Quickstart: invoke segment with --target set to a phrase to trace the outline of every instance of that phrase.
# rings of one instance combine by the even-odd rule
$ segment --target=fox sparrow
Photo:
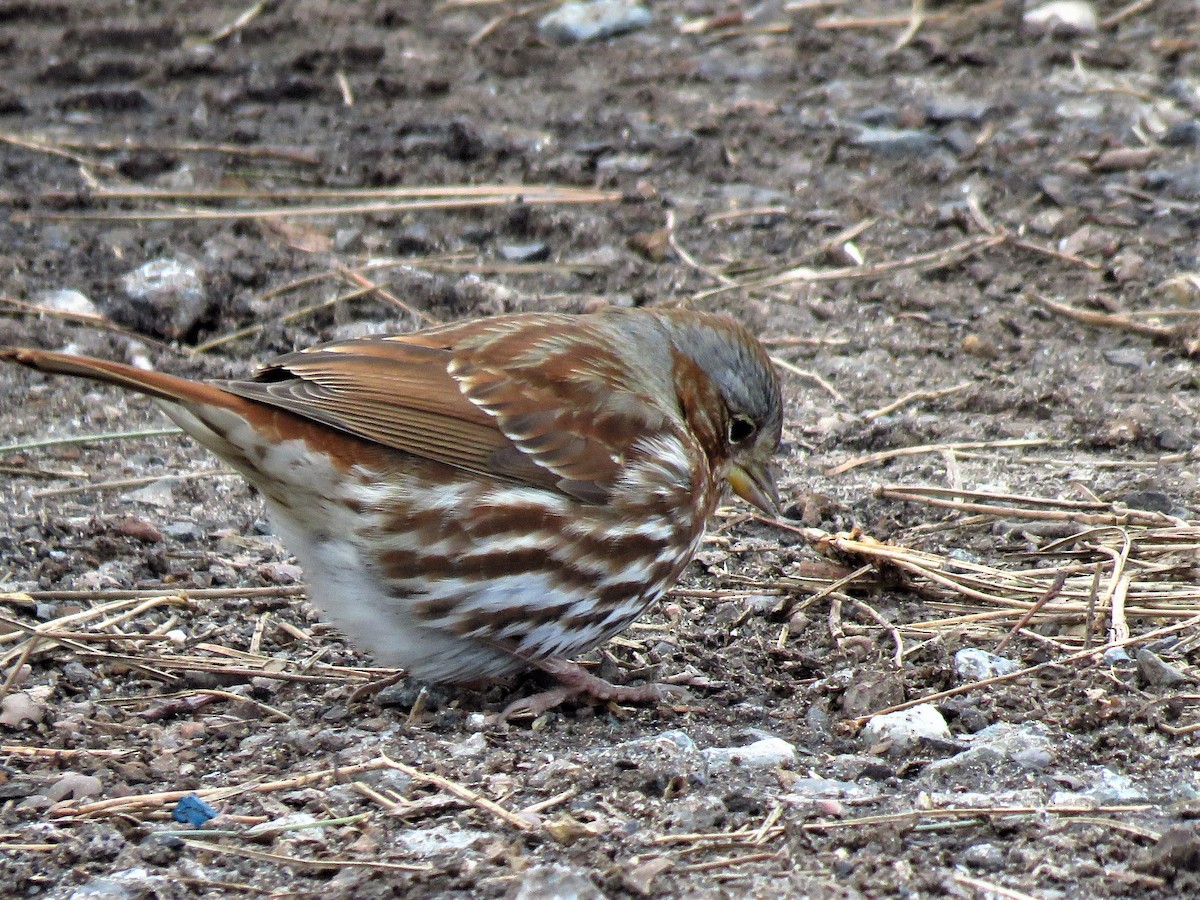
[[[244,475],[262,493],[274,527],[305,569],[313,602],[379,661],[429,681],[460,682],[496,677],[534,665],[550,672],[565,686],[546,706],[580,690],[604,699],[637,700],[660,696],[655,687],[612,686],[565,661],[623,631],[675,581],[694,554],[727,483],[745,500],[771,514],[778,501],[768,462],[780,443],[782,405],[778,381],[763,347],[732,319],[685,310],[613,310],[587,315],[517,314],[430,328],[423,331],[334,342],[284,356],[260,368],[251,380],[198,382],[106,361],[31,349],[0,349],[0,357],[45,372],[84,376],[149,395],[189,434]]]

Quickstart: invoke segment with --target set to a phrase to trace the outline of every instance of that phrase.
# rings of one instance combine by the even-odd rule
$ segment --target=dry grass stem
[[[1081,309],[1054,301],[1042,296],[1036,296],[1036,301],[1044,307],[1058,314],[1078,322],[1092,326],[1116,329],[1160,340],[1169,340],[1175,338],[1179,332],[1176,327],[1158,325],[1137,321],[1128,316]]]
[[[972,888],[980,893],[984,898],[1004,898],[1004,900],[1038,900],[1034,896],[993,882],[965,875],[961,873],[955,873],[953,879],[955,883]]]
[[[958,451],[967,450],[1010,448],[1020,448],[1052,445],[1054,441],[1047,439],[1009,439],[1005,440],[974,442],[960,442],[945,444],[920,445],[877,452],[857,457],[826,470],[825,474],[830,477],[837,476],[860,466],[878,464],[895,458],[944,452],[948,450]]]
[[[407,775],[416,781],[430,784],[466,802],[491,814],[519,831],[530,831],[537,827],[533,821],[509,810],[458,783],[439,775],[424,772],[406,764],[395,761],[381,753],[380,759],[385,765]]]
[[[958,393],[971,387],[973,383],[968,381],[946,388],[910,392],[875,410],[860,414],[864,420],[869,421],[888,415],[912,403],[932,400]]]
[[[810,370],[801,368],[776,356],[771,356],[771,362],[778,367],[789,373],[813,382],[832,397],[840,404],[849,405],[848,399],[819,374]]]
[[[5,445],[0,445],[1,454],[53,447],[105,442],[130,439],[142,439],[150,437],[169,436],[184,434],[178,427],[167,427],[126,432],[117,432],[70,436],[34,440]]]
[[[258,861],[307,870],[339,870],[351,867],[357,867],[413,873],[417,872],[426,873],[434,871],[432,865],[395,863],[377,860],[359,860],[343,858],[334,858],[326,860],[307,859],[248,848],[231,846],[192,839],[187,839],[182,842],[190,848],[217,854],[228,854]]]
[[[100,315],[55,309],[13,298],[0,296],[0,304],[7,308],[5,312],[42,318],[53,318],[116,334],[139,342],[167,348],[172,346],[151,336],[125,328]]]

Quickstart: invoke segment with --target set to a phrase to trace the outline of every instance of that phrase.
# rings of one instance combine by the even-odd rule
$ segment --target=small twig
[[[7,297],[0,297],[0,303],[11,308],[16,313],[44,318],[53,318],[116,334],[142,343],[146,343],[169,349],[175,349],[171,345],[147,335],[120,326],[100,315],[59,310]]]
[[[499,14],[490,20],[470,37],[467,41],[468,46],[477,46],[497,30],[515,20],[539,13],[552,8],[558,5],[557,0],[542,1]]]
[[[41,640],[42,635],[34,634],[24,643],[22,652],[11,667],[3,683],[0,687],[0,702],[6,697],[13,686],[21,677],[24,667]]]
[[[691,299],[697,301],[734,290],[754,291],[786,286],[797,283],[820,283],[852,279],[873,280],[905,269],[926,270],[942,268],[963,260],[984,250],[1004,243],[1008,239],[1003,235],[986,235],[973,237],[947,247],[898,259],[865,265],[822,270],[805,267],[793,268],[776,275],[714,288],[694,294]]]
[[[798,367],[791,363],[776,356],[771,356],[771,362],[775,365],[794,375],[811,380],[838,402],[845,405],[849,405],[848,400],[832,385],[816,372]]]
[[[1116,11],[1100,20],[1099,25],[1102,29],[1110,29],[1125,20],[1153,6],[1156,0],[1134,0]]]
[[[407,775],[417,781],[428,783],[454,796],[495,816],[520,831],[529,831],[537,827],[532,821],[514,813],[464,786],[439,775],[424,772],[406,764],[396,761],[381,753],[379,759],[385,765]]]
[[[826,585],[798,604],[786,606],[785,610],[788,615],[805,610],[826,597],[841,592],[844,588],[874,571],[874,565],[868,564],[862,566],[850,573]]]
[[[260,0],[237,16],[232,22],[212,33],[207,39],[207,43],[219,43],[243,28],[262,12],[266,5],[265,0]]]
[[[301,869],[319,871],[357,867],[412,873],[427,873],[435,870],[431,865],[386,862],[375,859],[361,860],[342,858],[315,860],[257,850],[245,847],[237,847],[192,839],[184,839],[183,844],[191,848],[213,853],[223,853],[248,859]]]
[[[79,165],[109,174],[113,174],[117,171],[114,165],[98,160],[73,153],[51,143],[10,133],[0,133],[0,142],[41,153],[66,159]]]
[[[231,476],[235,474],[231,469],[216,469],[188,473],[153,476],[97,482],[58,488],[49,488],[31,492],[30,497],[38,499],[67,496],[95,491],[124,490],[166,481],[177,482]]]
[[[1053,445],[1054,441],[1047,439],[1009,439],[1006,440],[919,445],[914,447],[900,448],[863,455],[852,459],[826,470],[824,474],[829,477],[837,476],[860,466],[883,462],[899,457],[939,453],[948,450],[967,450],[1005,448],[1017,448]]]
[[[122,749],[72,749],[37,747],[30,747],[22,745],[0,745],[0,754],[7,755],[46,757],[53,759],[71,759],[82,756],[94,756],[98,758],[121,758],[140,751],[136,748],[131,747]]]
[[[1184,621],[1155,629],[1139,636],[1120,641],[1111,641],[1099,647],[1085,649],[1056,660],[1051,660],[1005,674],[969,683],[914,699],[847,721],[847,726],[860,726],[873,716],[899,711],[923,704],[935,702],[980,688],[1025,677],[1053,667],[1061,667],[1073,662],[1082,661],[1116,648],[1153,641],[1161,637],[1200,625],[1200,615],[1193,615]]]
[[[986,898],[996,897],[1005,898],[1005,900],[1038,900],[1034,896],[996,883],[969,876],[956,872],[952,877],[955,882],[964,886],[972,888],[980,892]]]
[[[1084,644],[1084,649],[1091,649],[1095,628],[1095,617],[1100,581],[1102,575],[1103,567],[1101,563],[1097,563],[1091,585],[1091,589],[1088,596]]]
[[[905,651],[903,639],[899,630],[893,623],[864,601],[850,597],[846,597],[855,608],[869,617],[886,630],[890,635],[895,646],[895,652],[893,656],[893,661],[898,670],[902,667]]]
[[[909,23],[904,30],[897,38],[893,45],[893,51],[901,50],[912,41],[926,20],[926,16],[924,0],[912,0]]]
[[[699,272],[723,285],[735,285],[736,281],[718,270],[700,263],[681,245],[675,233],[675,213],[673,209],[668,209],[666,216],[666,231],[668,244],[685,264]]]
[[[706,214],[702,221],[706,224],[711,224],[745,218],[773,216],[787,216],[791,210],[785,206],[764,206],[730,210]]]
[[[871,421],[894,412],[910,403],[936,399],[958,393],[971,387],[974,382],[966,381],[950,387],[938,389],[913,391],[906,394],[880,408],[861,414],[861,418],[867,421]]]
[[[1030,608],[1001,640],[993,650],[993,654],[1000,655],[1013,637],[1024,628],[1041,609],[1062,591],[1068,576],[1068,572],[1060,572],[1050,587]]]
[[[373,292],[381,298],[403,310],[427,325],[434,325],[439,324],[438,320],[429,314],[412,306],[367,277],[360,272],[335,263],[335,268],[346,278],[360,287]]]
[[[339,304],[375,293],[378,287],[363,287],[308,306],[302,307],[280,316],[268,322],[262,321],[210,339],[196,345],[192,348],[194,352],[203,353],[229,342],[251,336],[262,332],[271,324],[280,324],[294,321]]]
[[[1041,305],[1054,312],[1081,323],[1098,327],[1112,328],[1156,339],[1171,339],[1178,335],[1177,328],[1135,321],[1126,316],[1080,309],[1066,304],[1059,303],[1039,295],[1034,298]]]
[[[28,441],[5,445],[0,445],[0,454],[60,446],[106,442],[115,440],[136,439],[183,434],[183,430],[175,426],[126,432],[117,432],[69,436]]]

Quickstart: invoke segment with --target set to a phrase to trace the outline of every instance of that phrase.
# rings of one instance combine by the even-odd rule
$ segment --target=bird
[[[185,432],[236,470],[261,493],[273,529],[302,566],[311,603],[377,661],[422,681],[453,685],[486,682],[533,667],[552,674],[558,688],[510,705],[505,714],[536,714],[576,694],[603,702],[645,702],[671,695],[668,685],[612,685],[570,660],[624,631],[673,585],[694,556],[727,487],[768,516],[777,516],[780,502],[770,462],[780,446],[783,408],[779,379],[762,344],[733,318],[688,309],[609,307],[594,313],[525,312],[468,320],[406,333],[373,335],[315,345],[269,361],[245,380],[198,381],[100,359],[37,349],[0,347],[0,358],[45,373],[79,376],[147,395]]]

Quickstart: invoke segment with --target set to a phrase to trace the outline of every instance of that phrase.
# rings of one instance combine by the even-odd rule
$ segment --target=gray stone
[[[686,833],[712,832],[725,822],[729,810],[719,797],[708,794],[687,794],[672,803],[667,813],[668,821],[673,830]]]
[[[1095,771],[1096,778],[1092,786],[1083,791],[1084,796],[1102,804],[1127,803],[1143,802],[1148,799],[1145,791],[1136,785],[1130,777],[1107,768],[1101,768]]]
[[[941,124],[959,121],[975,123],[981,122],[992,109],[991,103],[981,98],[973,98],[954,96],[946,96],[929,100],[925,106],[925,112],[928,119],[935,123]]]
[[[178,338],[192,329],[206,312],[209,304],[200,269],[195,262],[182,258],[162,258],[147,263],[123,276],[118,283],[130,307],[128,316],[135,324],[171,338]]]
[[[788,784],[789,791],[781,799],[794,804],[823,799],[859,799],[877,795],[877,790],[872,787],[859,785],[852,782],[824,778],[800,778]]]
[[[130,501],[163,509],[170,509],[176,507],[176,499],[172,489],[173,479],[160,479],[125,494],[124,499]]]
[[[980,681],[1008,674],[1019,669],[1021,665],[1014,661],[977,648],[965,648],[956,652],[954,658],[955,670],[960,679],[965,682]]]
[[[1184,682],[1190,681],[1189,677],[1177,668],[1168,663],[1152,651],[1143,648],[1137,651],[1136,658],[1138,669],[1142,677],[1149,685],[1157,687],[1169,687]]]
[[[705,783],[708,779],[708,765],[706,759],[697,748],[693,740],[685,732],[678,730],[669,730],[657,736],[642,738],[589,752],[587,756],[600,767],[615,766],[635,768],[647,776],[667,781],[676,778]]]
[[[459,828],[449,825],[436,825],[429,828],[412,830],[400,833],[395,840],[409,853],[418,857],[430,857],[445,853],[456,854],[481,844],[491,837],[486,831]]]
[[[1124,666],[1134,662],[1124,647],[1114,647],[1104,651],[1102,656],[1106,663],[1113,666]]]
[[[1146,189],[1163,191],[1173,198],[1183,200],[1200,200],[1200,164],[1168,169],[1160,168],[1149,170],[1144,175]]]
[[[947,759],[935,761],[927,766],[924,774],[946,776],[972,776],[993,773],[1004,761],[1014,764],[1021,769],[1041,770],[1050,766],[1054,759],[1053,744],[1045,728],[1035,724],[1017,725],[1001,722],[982,729],[966,739],[970,745],[967,749]]]
[[[481,732],[475,732],[462,741],[452,745],[448,748],[451,756],[458,758],[475,758],[483,756],[487,751],[488,745],[485,735]]]
[[[748,769],[773,769],[795,764],[796,750],[793,745],[777,737],[768,737],[742,747],[722,748],[708,748],[700,752],[708,765],[710,773],[723,772],[733,768]]]
[[[512,896],[514,900],[604,900],[605,896],[583,872],[563,865],[553,864],[533,866],[526,871]]]
[[[202,539],[203,533],[195,522],[187,521],[180,521],[163,526],[161,530],[164,535],[182,543],[194,543]]]
[[[969,867],[986,871],[998,871],[1004,868],[1005,860],[1003,851],[993,843],[983,842],[969,846],[962,856],[963,863]]]
[[[543,37],[560,44],[571,44],[599,40],[646,27],[654,20],[649,8],[623,0],[590,0],[590,2],[576,2],[568,3],[542,17],[538,23],[538,29]]]
[[[943,143],[939,137],[932,133],[916,129],[864,128],[852,139],[852,143],[889,158],[927,157],[943,148]]]
[[[1102,354],[1105,360],[1111,365],[1136,371],[1141,371],[1148,367],[1149,361],[1144,350],[1137,348],[1130,347],[1105,350]]]

